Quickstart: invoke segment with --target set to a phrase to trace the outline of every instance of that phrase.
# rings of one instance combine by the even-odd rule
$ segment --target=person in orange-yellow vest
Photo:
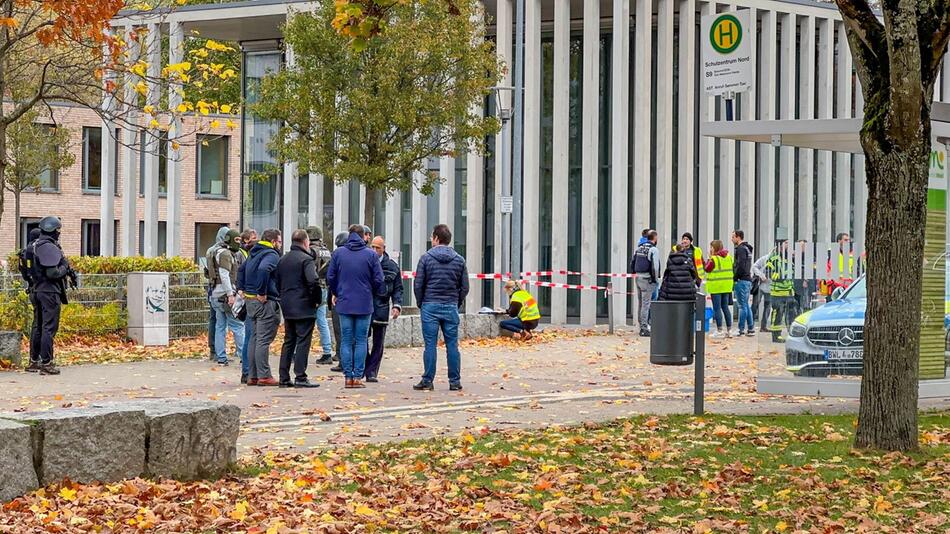
[[[851,240],[848,233],[842,232],[835,237],[838,244],[837,263],[838,261],[838,278],[833,277],[832,261],[834,258],[833,252],[829,250],[826,268],[826,279],[820,282],[820,292],[823,296],[830,297],[836,288],[841,287],[847,288],[853,282],[855,275],[855,262],[853,253],[851,247]],[[847,254],[847,263],[844,261]]]
[[[692,258],[700,279],[704,278],[706,274],[704,268],[703,252],[700,247],[694,245],[693,235],[689,232],[684,232],[681,237],[679,244],[685,247],[684,252],[687,256]],[[671,250],[675,253],[677,250],[677,245],[674,245]]]

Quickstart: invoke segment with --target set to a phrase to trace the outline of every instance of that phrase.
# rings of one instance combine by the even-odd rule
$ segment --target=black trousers
[[[339,361],[340,360],[341,342],[340,344],[341,334],[341,328],[339,320],[339,315],[334,308],[331,318],[333,334],[333,338],[335,341],[336,346],[335,349],[335,359]]]
[[[35,292],[30,294],[30,299],[33,306],[33,324],[31,332],[31,340],[30,355],[31,361],[37,361],[42,364],[52,363],[54,355],[54,339],[58,331],[60,319],[61,305],[61,297],[59,293],[43,292]]]
[[[371,348],[365,364],[364,377],[368,378],[377,376],[382,361],[387,324],[377,324],[373,323],[371,327],[371,335],[372,339]]]
[[[315,322],[315,317],[302,319],[285,319],[284,326],[285,335],[281,352],[279,368],[279,378],[281,382],[290,382],[289,374],[292,361],[296,380],[307,380],[306,372],[309,354]]]

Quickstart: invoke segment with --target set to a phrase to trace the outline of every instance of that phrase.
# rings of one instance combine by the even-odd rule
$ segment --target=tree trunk
[[[14,224],[15,228],[14,232],[15,236],[15,249],[18,250],[22,247],[21,239],[20,224],[20,201],[21,191],[14,191],[14,210],[15,220]]]
[[[863,132],[862,140],[867,158],[868,209],[866,222],[868,295],[864,334],[864,356],[859,415],[855,447],[900,451],[915,450],[918,446],[917,423],[918,373],[921,315],[922,275],[928,168],[930,128],[923,128],[913,145],[883,147],[877,140],[885,138],[878,133]]]
[[[363,216],[363,224],[370,227],[376,235],[380,233],[378,228],[376,228],[375,219],[375,203],[378,190],[366,186],[364,211]]]

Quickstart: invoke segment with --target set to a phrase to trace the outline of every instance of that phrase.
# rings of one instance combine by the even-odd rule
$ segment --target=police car
[[[866,287],[866,278],[862,276],[843,291],[836,291],[834,300],[797,317],[789,329],[789,334],[785,342],[787,370],[798,376],[820,377],[831,375],[860,375],[863,368],[863,339],[867,292]]]

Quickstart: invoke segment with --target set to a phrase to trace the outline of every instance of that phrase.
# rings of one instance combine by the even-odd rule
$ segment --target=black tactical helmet
[[[54,216],[47,216],[40,220],[39,225],[40,230],[45,233],[52,233],[58,231],[62,228],[62,224],[59,218]]]

